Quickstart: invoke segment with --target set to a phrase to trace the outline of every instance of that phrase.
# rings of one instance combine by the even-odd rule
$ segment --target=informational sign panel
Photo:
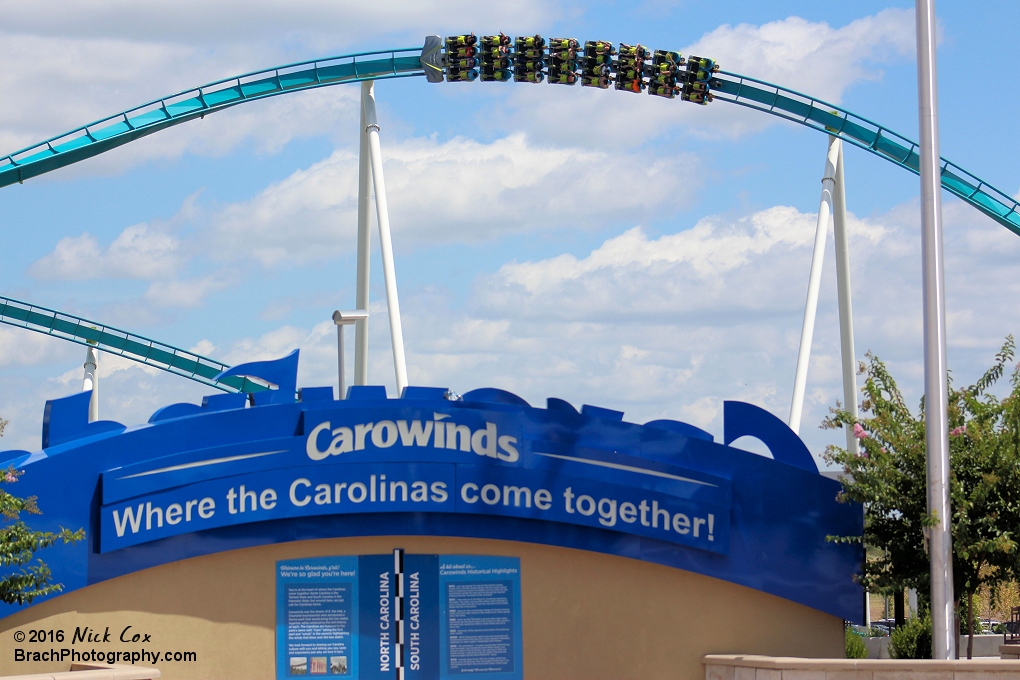
[[[500,680],[522,677],[523,656],[521,646],[520,566],[518,558],[487,556],[450,555],[439,557],[440,619],[442,641],[440,646],[441,666],[440,679],[467,677]]]
[[[354,557],[320,557],[277,562],[277,679],[283,680],[306,675],[322,675],[371,680],[396,678],[397,669],[403,667],[407,680],[444,680],[469,676],[483,680],[518,680],[523,677],[523,663],[519,558],[509,557],[458,555],[405,555],[401,573],[392,554]],[[404,597],[397,596],[402,579]],[[404,632],[402,648],[399,644],[401,626]]]
[[[358,627],[359,622],[358,557],[330,557],[295,560],[277,563],[277,678],[311,675],[356,676]]]

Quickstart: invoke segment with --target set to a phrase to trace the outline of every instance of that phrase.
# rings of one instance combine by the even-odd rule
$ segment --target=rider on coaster
[[[559,84],[574,85],[577,81],[577,75],[570,71],[562,71],[550,69],[548,76],[549,78],[548,82],[552,84]]]
[[[496,47],[509,47],[511,44],[511,40],[509,36],[501,32],[498,36],[483,36],[481,40],[482,46],[487,48]]]
[[[460,58],[473,57],[477,52],[476,48],[468,45],[467,47],[461,46],[462,47],[448,48],[447,53],[448,58]]]
[[[507,69],[497,69],[487,65],[482,65],[480,80],[484,82],[509,82],[512,78],[512,72]]]
[[[518,58],[522,56],[528,59],[544,59],[546,55],[543,49],[528,48],[530,49],[521,50],[517,51],[516,54]]]
[[[659,96],[671,99],[675,98],[679,91],[679,88],[673,87],[664,84],[654,83],[649,85],[648,92],[651,95]]]
[[[514,71],[514,82],[524,82],[539,83],[543,81],[544,75],[542,71]]]
[[[624,90],[637,93],[641,92],[645,85],[643,81],[640,78],[632,80],[625,80],[622,76],[618,76],[616,84],[616,90]]]
[[[612,43],[604,41],[586,41],[584,48],[584,53],[586,57],[600,55],[612,55],[616,53]]]
[[[576,51],[579,47],[579,44],[577,40],[572,38],[568,39],[558,38],[554,38],[549,40],[549,49],[559,51],[572,50]]]
[[[714,99],[713,95],[710,93],[701,93],[695,92],[688,94],[683,94],[681,97],[682,100],[691,102],[702,105],[706,105]]]
[[[650,55],[650,54],[647,48],[640,44],[633,46],[622,43],[620,45],[620,54],[623,55],[637,57],[643,59]]]
[[[478,71],[474,69],[465,70],[461,69],[451,69],[447,71],[447,82],[470,82],[478,78]]]
[[[517,50],[520,51],[526,49],[542,49],[545,45],[545,41],[542,36],[536,34],[535,36],[523,37],[517,37],[515,43]]]
[[[448,50],[450,46],[465,46],[474,45],[476,42],[476,37],[472,32],[471,34],[467,34],[455,36],[451,36],[446,39],[446,43]]]
[[[680,53],[671,51],[661,50],[655,50],[653,57],[655,64],[660,64],[669,63],[675,65],[680,65],[682,62],[682,57]]]

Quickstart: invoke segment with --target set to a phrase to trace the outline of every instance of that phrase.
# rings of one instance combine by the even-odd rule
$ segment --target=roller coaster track
[[[201,355],[76,316],[0,296],[0,322],[95,348],[229,392],[255,392],[265,390],[267,386],[244,377],[228,377],[218,381],[214,378],[230,366]]]
[[[11,185],[92,157],[164,129],[247,102],[344,83],[423,76],[422,47],[352,54],[286,65],[229,78],[162,98],[102,119],[0,158],[0,187]],[[836,137],[917,174],[919,162],[917,143],[876,123],[817,98],[740,74],[718,72],[714,98],[783,118]],[[255,392],[267,387],[244,378],[214,379],[227,365],[169,345],[71,315],[0,297],[0,323],[13,325],[110,352],[227,391]],[[1020,235],[1020,204],[1009,195],[943,158],[940,181],[945,189],[1016,234]]]

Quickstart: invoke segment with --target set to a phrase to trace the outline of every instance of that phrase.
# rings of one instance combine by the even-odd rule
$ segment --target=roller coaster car
[[[426,37],[419,61],[429,83],[440,83],[444,81],[444,76],[446,61],[446,57],[443,53],[443,43],[441,39],[438,35],[430,35]]]

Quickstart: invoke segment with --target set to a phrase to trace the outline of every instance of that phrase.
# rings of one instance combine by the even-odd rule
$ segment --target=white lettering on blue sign
[[[512,436],[499,434],[496,423],[486,422],[485,428],[472,431],[470,427],[445,420],[449,415],[436,413],[433,420],[426,421],[386,420],[340,427],[333,429],[329,420],[321,423],[311,430],[306,441],[306,453],[310,459],[318,461],[352,451],[364,450],[369,440],[376,449],[385,449],[393,446],[399,441],[403,447],[430,447],[473,452],[478,455],[512,463],[519,460],[518,439]],[[325,449],[319,449],[318,438],[324,432],[333,437]]]

